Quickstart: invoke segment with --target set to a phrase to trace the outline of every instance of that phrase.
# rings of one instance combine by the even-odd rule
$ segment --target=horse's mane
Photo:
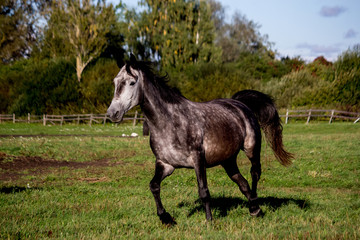
[[[160,75],[156,73],[151,62],[143,61],[131,61],[126,64],[126,70],[128,74],[134,77],[130,69],[130,67],[137,70],[142,71],[144,76],[144,81],[148,82],[153,87],[148,87],[146,91],[150,91],[152,94],[156,95],[160,94],[160,96],[165,102],[175,104],[179,103],[185,99],[186,99],[176,87],[172,87],[168,86],[167,82],[169,82],[169,78],[168,74]]]

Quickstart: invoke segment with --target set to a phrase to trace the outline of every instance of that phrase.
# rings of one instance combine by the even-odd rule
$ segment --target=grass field
[[[212,197],[211,203],[214,219],[211,223],[206,223],[204,210],[198,198],[195,174],[192,169],[178,169],[162,183],[162,198],[166,209],[175,217],[178,224],[170,228],[162,225],[156,215],[155,203],[148,186],[154,171],[154,157],[150,149],[148,137],[127,138],[109,137],[124,134],[141,133],[141,126],[132,127],[128,125],[95,125],[91,127],[84,125],[45,126],[34,124],[21,124],[1,123],[0,128],[0,135],[35,135],[24,137],[0,137],[0,239],[41,239],[45,238],[66,239],[283,239],[360,239],[360,125],[349,123],[312,123],[308,125],[294,123],[284,126],[284,141],[287,149],[295,154],[296,158],[290,167],[282,167],[274,158],[268,146],[263,143],[262,160],[263,171],[258,193],[264,216],[260,218],[254,218],[249,215],[247,202],[236,186],[227,176],[222,168],[218,167],[207,170],[210,193]],[[242,152],[238,158],[239,169],[246,178],[250,180],[250,164]]]

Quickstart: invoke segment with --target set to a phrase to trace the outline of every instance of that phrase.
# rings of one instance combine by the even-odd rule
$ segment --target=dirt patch
[[[41,157],[37,156],[16,156],[8,155],[4,153],[0,152],[0,181],[15,180],[22,176],[31,175],[36,175],[46,173],[50,171],[51,169],[56,168],[66,167],[75,169],[92,167],[105,167],[112,166],[120,164],[120,162],[111,162],[112,158],[107,158],[93,161],[85,162],[78,162],[60,161],[52,159],[45,159]]]

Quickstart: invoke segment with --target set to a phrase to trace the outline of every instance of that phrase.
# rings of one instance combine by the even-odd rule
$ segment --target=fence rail
[[[101,124],[105,124],[109,119],[106,114],[84,114],[62,115],[52,115],[48,114],[38,115],[32,115],[28,113],[27,117],[22,116],[22,117],[17,116],[14,114],[0,114],[0,123],[6,121],[11,121],[14,123],[22,122],[29,123],[43,123],[44,126],[49,123],[54,125],[57,123],[61,125],[67,122],[74,122],[78,124],[83,123],[88,123],[90,126],[94,123]],[[146,120],[136,111],[133,113],[129,113],[124,116],[123,121],[132,121],[133,125],[137,125],[137,122]]]
[[[356,112],[351,112],[335,110],[310,109],[308,110],[289,110],[288,108],[285,115],[280,115],[280,117],[284,117],[285,119],[285,124],[288,124],[290,118],[307,118],[306,123],[308,124],[309,123],[311,119],[318,118],[324,118],[329,119],[329,124],[330,124],[336,119],[352,120],[355,124],[356,123],[360,121],[360,113]]]
[[[108,119],[109,119],[106,114],[84,114],[62,115],[49,115],[45,114],[41,115],[31,115],[30,112],[27,116],[18,117],[14,114],[0,114],[0,123],[6,121],[11,121],[14,123],[20,122],[33,123],[38,123],[42,122],[44,126],[49,123],[54,124],[58,123],[62,125],[67,122],[84,123],[88,123],[90,126],[94,123],[101,124],[101,123],[105,124]],[[291,110],[287,109],[285,115],[280,115],[280,117],[285,118],[285,124],[289,123],[290,118],[294,118],[298,119],[305,118],[307,123],[309,123],[311,119],[318,118],[324,119],[329,119],[329,124],[333,122],[336,119],[351,120],[355,123],[360,122],[360,113],[356,112],[352,112],[333,110],[310,109],[308,110]],[[123,119],[125,121],[132,121],[134,126],[139,121],[143,121],[145,120],[136,110],[135,113],[130,113],[125,115]]]

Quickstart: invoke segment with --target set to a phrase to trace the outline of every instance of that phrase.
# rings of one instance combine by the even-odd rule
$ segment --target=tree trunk
[[[89,59],[85,62],[83,62],[81,57],[79,54],[76,58],[76,68],[77,78],[79,82],[81,81],[81,77],[82,73],[85,68],[93,58],[93,57],[90,56]]]
[[[81,57],[79,56],[77,56],[76,59],[76,70],[77,78],[80,83],[81,79],[81,75],[83,71],[85,66],[84,67],[84,63],[81,61]]]

